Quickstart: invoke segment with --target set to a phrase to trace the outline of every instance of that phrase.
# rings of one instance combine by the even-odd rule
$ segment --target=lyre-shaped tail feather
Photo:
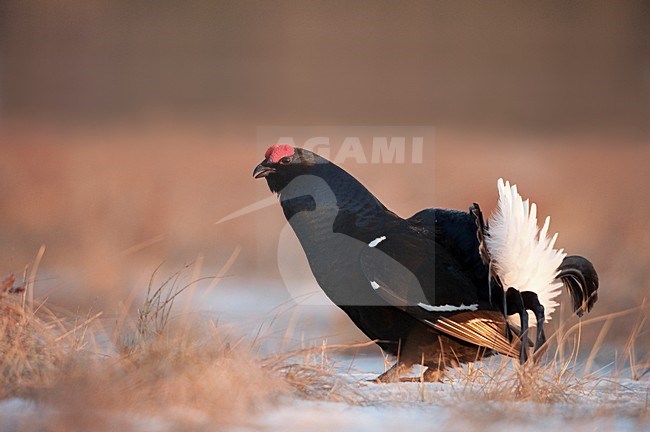
[[[562,262],[558,269],[557,280],[561,280],[572,298],[573,302],[574,311],[578,316],[582,316],[586,312],[590,311],[598,298],[598,293],[599,281],[597,273],[591,262],[581,256],[567,256]]]

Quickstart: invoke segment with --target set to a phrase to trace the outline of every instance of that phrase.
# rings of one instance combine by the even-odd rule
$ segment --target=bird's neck
[[[386,218],[391,215],[397,217],[387,210],[380,201],[357,180],[345,171],[333,164],[329,164],[291,181],[279,194],[283,210],[287,219],[300,239],[316,240],[328,233],[334,232],[357,236],[361,234],[374,235],[376,230],[381,230],[382,225],[386,223]]]

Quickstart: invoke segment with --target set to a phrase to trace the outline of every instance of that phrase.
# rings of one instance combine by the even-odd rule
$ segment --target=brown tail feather
[[[501,354],[515,358],[519,358],[520,344],[520,340],[514,337],[511,343],[506,333],[506,323],[502,314],[495,311],[474,311],[461,313],[448,317],[444,317],[439,319],[433,324],[434,328],[446,334],[476,345],[492,349]]]

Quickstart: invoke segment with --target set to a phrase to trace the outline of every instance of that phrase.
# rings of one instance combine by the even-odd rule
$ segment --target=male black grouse
[[[439,380],[445,368],[499,353],[527,360],[529,310],[537,327],[536,350],[544,343],[543,325],[558,304],[554,300],[564,284],[572,296],[575,312],[579,315],[591,309],[597,298],[598,277],[591,263],[582,257],[569,256],[553,248],[556,237],[547,238],[548,219],[540,231],[537,226],[536,207],[521,199],[516,187],[499,180],[499,206],[490,220],[485,223],[478,205],[474,204],[468,212],[433,208],[424,210],[405,220],[389,210],[357,180],[337,165],[310,151],[286,145],[275,145],[268,149],[263,160],[254,170],[254,178],[266,178],[271,191],[278,194],[284,214],[299,239],[316,280],[327,296],[348,315],[361,331],[398,360],[392,368],[376,379],[382,382],[396,381],[415,364],[425,364],[424,380]],[[508,316],[517,314],[519,320],[509,324]]]

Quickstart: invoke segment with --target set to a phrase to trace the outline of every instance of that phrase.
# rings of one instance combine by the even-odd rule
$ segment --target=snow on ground
[[[650,414],[647,407],[650,382],[623,380],[616,382],[603,382],[595,392],[574,403],[542,404],[527,402],[511,402],[464,400],[449,383],[402,383],[389,385],[366,383],[363,379],[370,378],[372,374],[351,374],[344,378],[355,383],[365,400],[359,404],[288,399],[279,401],[278,406],[247,419],[245,426],[233,426],[226,429],[238,432],[261,431],[308,431],[313,432],[402,431],[414,432],[438,430],[446,431],[465,430],[534,432],[567,430],[578,431],[650,431]],[[202,431],[224,430],[223,426],[211,428],[208,414],[180,408],[171,408],[165,415],[148,417],[137,413],[119,413],[115,423],[121,426],[120,430],[163,432],[178,430],[179,423],[192,426]],[[31,402],[15,398],[0,402],[0,431],[14,432],[49,429],[33,429],[29,426],[48,424],[48,412]]]
[[[569,430],[582,431],[610,430],[615,431],[637,431],[650,430],[650,421],[646,398],[650,387],[647,382],[622,381],[618,383],[603,386],[600,391],[576,403],[553,404],[549,405],[529,402],[465,401],[446,383],[429,383],[424,385],[424,393],[421,385],[416,383],[405,383],[385,385],[360,384],[360,388],[369,401],[364,405],[352,405],[340,403],[297,401],[259,416],[255,427],[267,431],[334,431],[338,432],[369,431],[395,431],[406,430],[410,432],[438,430],[450,431],[459,430],[476,430],[501,432],[511,430],[520,432]]]
[[[0,430],[8,432],[20,431],[23,419],[33,416],[36,410],[35,405],[33,402],[18,398],[13,398],[0,401]]]

